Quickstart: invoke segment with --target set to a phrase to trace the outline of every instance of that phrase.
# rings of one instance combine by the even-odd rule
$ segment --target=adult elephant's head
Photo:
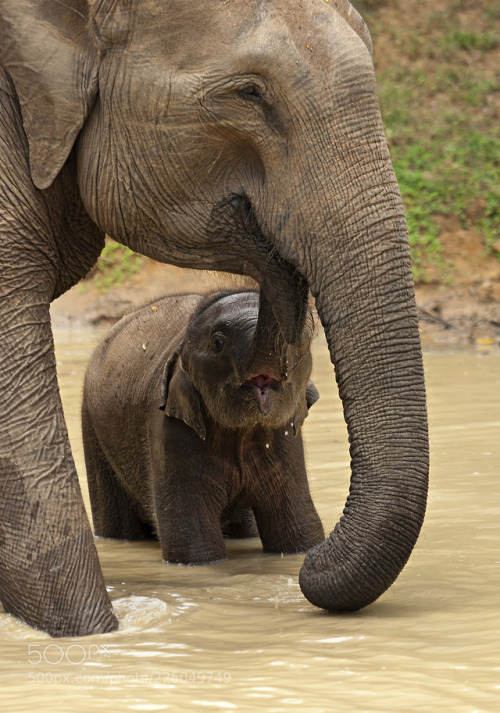
[[[424,382],[405,218],[382,127],[367,27],[346,0],[167,0],[32,1],[4,1],[6,21],[21,28],[5,55],[21,102],[34,183],[43,190],[49,187],[72,151],[76,152],[80,193],[88,213],[105,232],[150,257],[173,264],[248,273],[260,281],[285,335],[293,339],[302,309],[289,309],[307,280],[325,329],[349,431],[352,461],[351,489],[341,521],[327,540],[308,554],[300,578],[303,591],[313,604],[333,610],[355,610],[375,600],[396,578],[415,544],[425,512],[428,460]]]

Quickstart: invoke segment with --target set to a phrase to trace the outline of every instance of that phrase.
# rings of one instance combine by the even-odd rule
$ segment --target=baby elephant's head
[[[190,426],[204,439],[206,432],[207,418],[226,428],[252,428],[259,425],[275,429],[287,425],[292,433],[297,433],[310,407],[318,399],[318,394],[310,379],[312,360],[309,348],[313,331],[312,315],[307,319],[299,348],[285,343],[282,338],[269,310],[261,314],[259,323],[259,293],[254,291],[217,293],[204,300],[190,320],[182,344],[165,369],[163,384],[166,414],[181,419]]]

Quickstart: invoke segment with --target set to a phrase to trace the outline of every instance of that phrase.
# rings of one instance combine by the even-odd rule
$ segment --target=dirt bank
[[[459,266],[455,285],[446,287],[438,283],[418,284],[416,290],[421,330],[424,346],[445,345],[465,347],[475,344],[482,347],[500,345],[500,262],[488,260],[483,264],[468,239],[462,246],[459,231],[450,240],[454,253],[459,246],[461,251],[456,255],[457,266],[463,265],[463,276],[459,280]],[[52,318],[55,328],[72,327],[77,328],[90,325],[111,324],[136,307],[145,304],[169,293],[208,291],[227,286],[233,287],[250,285],[251,281],[220,273],[209,273],[192,270],[182,270],[149,261],[140,272],[124,284],[104,292],[96,286],[95,278],[78,285],[54,302],[52,308]]]
[[[442,277],[432,265],[426,267],[423,279],[416,284],[417,304],[424,343],[431,342],[455,344],[464,346],[474,344],[481,346],[492,344],[500,345],[500,261],[486,250],[482,236],[474,230],[462,228],[457,217],[442,217],[441,221],[440,242],[443,248],[442,257],[449,279],[449,284],[442,282]]]

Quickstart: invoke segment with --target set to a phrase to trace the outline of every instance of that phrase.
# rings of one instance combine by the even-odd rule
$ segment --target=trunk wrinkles
[[[367,168],[369,159],[363,148],[358,163],[359,176],[351,153],[344,169],[340,157],[330,161],[337,175],[351,174],[349,185],[340,187],[331,177],[316,178],[301,211],[290,219],[286,229],[277,239],[279,250],[291,238],[284,233],[304,236],[299,261],[309,282],[328,341],[349,434],[352,473],[350,491],[342,518],[328,538],[309,552],[299,575],[302,592],[313,604],[333,611],[356,610],[374,601],[392,584],[408,559],[420,531],[426,507],[428,468],[428,446],[426,404],[422,359],[411,270],[411,262],[402,202],[386,150],[380,142],[372,142],[370,150],[376,147],[371,173]],[[348,192],[354,190],[355,196],[349,201]]]

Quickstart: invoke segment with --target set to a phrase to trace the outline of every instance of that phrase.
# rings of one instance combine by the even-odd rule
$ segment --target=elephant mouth
[[[260,412],[264,415],[268,414],[271,408],[273,394],[283,388],[281,380],[277,379],[273,376],[268,374],[259,374],[254,376],[249,377],[242,385],[243,388],[247,388],[253,390],[257,398]]]

